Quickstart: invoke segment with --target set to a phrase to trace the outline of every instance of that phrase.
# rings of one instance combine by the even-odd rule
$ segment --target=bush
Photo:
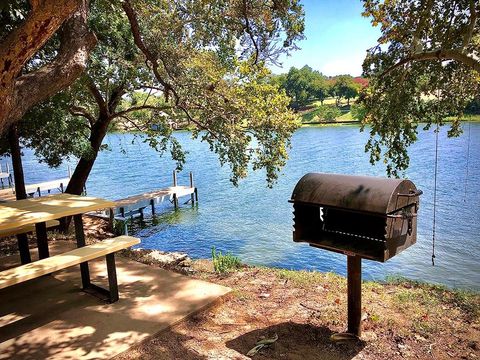
[[[366,115],[366,109],[363,105],[359,104],[352,104],[351,109],[352,118],[353,118],[357,120],[362,121],[365,119]]]
[[[464,113],[465,111],[465,114],[473,115],[477,115],[480,114],[480,97],[478,97],[469,102],[469,103],[466,107]]]
[[[317,108],[317,115],[319,120],[322,121],[334,121],[334,120],[342,115],[340,110],[335,106],[326,105],[322,105]]]
[[[212,247],[212,260],[214,268],[214,271],[220,273],[225,273],[237,269],[241,267],[241,262],[239,258],[235,256],[228,252],[224,256],[220,251],[216,251],[215,247]]]

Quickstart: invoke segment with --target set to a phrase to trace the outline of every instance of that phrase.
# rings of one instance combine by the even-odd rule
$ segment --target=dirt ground
[[[367,282],[363,283],[363,334],[360,340],[343,343],[331,342],[330,337],[333,333],[345,331],[346,317],[346,279],[332,273],[302,272],[263,268],[246,268],[221,276],[214,273],[210,261],[198,261],[193,264],[196,271],[194,276],[231,287],[233,292],[214,306],[156,336],[115,359],[300,359],[304,360],[319,359],[480,359],[480,328],[479,317],[480,295],[461,292],[451,292],[439,287],[399,280],[386,284]],[[277,334],[279,339],[271,346],[266,347],[251,358],[245,355],[260,339],[271,338]]]
[[[215,273],[211,262],[206,259],[192,262],[188,275],[230,287],[234,290],[214,305],[162,332],[115,358],[116,360],[151,359],[290,359],[295,360],[332,359],[480,359],[480,294],[461,291],[451,291],[439,286],[417,283],[401,279],[393,279],[387,283],[364,282],[362,290],[363,302],[363,333],[361,339],[342,343],[330,340],[332,334],[345,331],[346,320],[346,278],[330,273],[309,272],[253,267],[244,267],[222,275]],[[87,241],[111,236],[98,221],[86,219]],[[246,355],[259,340],[275,338],[279,339],[252,356]],[[2,252],[15,251],[16,241],[2,241]],[[53,239],[73,238],[71,233],[66,235],[54,234]]]

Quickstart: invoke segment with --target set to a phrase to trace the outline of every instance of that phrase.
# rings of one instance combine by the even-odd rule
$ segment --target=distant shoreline
[[[302,122],[301,128],[302,127],[318,126],[331,125],[355,125],[360,124],[362,123],[358,120],[335,120],[331,121],[322,121],[306,122]],[[462,122],[480,122],[480,115],[469,115],[459,120]],[[445,123],[450,123],[454,121],[454,117],[449,117],[444,120]]]
[[[300,128],[309,127],[336,126],[334,125],[343,126],[359,125],[362,123],[358,120],[336,120],[332,121],[320,121],[306,122],[302,122]],[[468,117],[462,118],[460,122],[480,122],[480,115],[468,115]],[[138,130],[125,130],[115,129],[108,132],[110,133],[138,133]],[[175,131],[193,131],[187,127],[184,128],[179,128],[173,130]],[[444,120],[445,123],[449,123],[453,121],[453,118],[448,118]]]

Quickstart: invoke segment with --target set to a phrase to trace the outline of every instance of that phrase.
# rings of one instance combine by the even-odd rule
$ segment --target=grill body
[[[417,214],[421,192],[410,180],[380,178],[376,177],[318,173],[309,173],[301,178],[294,189],[291,199],[294,209],[294,227],[293,240],[297,242],[306,242],[315,247],[372,260],[383,262],[396,255],[416,242]]]

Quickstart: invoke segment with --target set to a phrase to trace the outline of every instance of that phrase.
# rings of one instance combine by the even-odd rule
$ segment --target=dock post
[[[175,170],[173,170],[173,186],[176,187],[177,185],[177,171]]]
[[[121,206],[120,211],[122,217],[122,221],[121,219],[124,228],[123,230],[123,234],[121,235],[128,235],[128,227],[127,220],[125,218],[125,210],[123,206],[122,208]]]
[[[155,206],[153,198],[152,200],[151,198],[150,203],[151,207],[152,215],[155,215]]]
[[[8,183],[9,187],[12,187],[12,177],[10,171],[8,161],[6,164],[6,171],[8,174]]]
[[[195,200],[198,204],[198,192],[196,187],[194,191],[195,195]]]
[[[190,187],[193,188],[194,188],[194,183],[193,174],[194,173],[190,172]],[[191,193],[191,198],[192,206],[195,202],[195,198],[194,193]]]
[[[143,220],[144,220],[144,208],[140,208],[139,211],[140,215],[140,219]]]
[[[175,170],[173,170],[173,187],[176,187],[177,185],[177,171]],[[177,194],[175,193],[173,194],[173,198],[174,208],[177,209],[178,207],[178,201]]]
[[[113,208],[109,208],[108,212],[109,214],[109,218],[108,222],[109,230],[113,232],[114,230],[114,210]]]

